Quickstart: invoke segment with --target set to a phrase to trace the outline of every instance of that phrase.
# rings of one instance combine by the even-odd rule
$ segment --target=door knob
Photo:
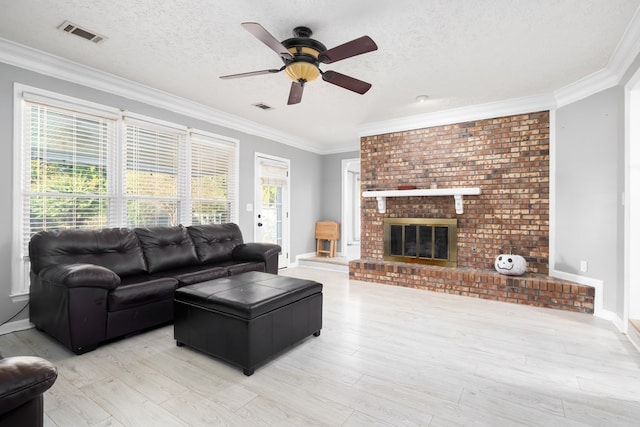
[[[263,225],[263,224],[259,222],[257,225],[258,227],[262,227]]]

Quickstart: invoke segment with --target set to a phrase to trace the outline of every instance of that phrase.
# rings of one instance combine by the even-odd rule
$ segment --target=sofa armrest
[[[265,262],[281,251],[281,247],[279,245],[267,243],[244,243],[246,244],[241,244],[235,247],[232,252],[232,257],[234,260],[251,261],[263,261]]]
[[[46,360],[38,357],[26,356],[19,356],[0,359],[0,414],[4,414],[41,395],[52,386],[57,378],[57,370],[55,366]]]
[[[241,244],[235,247],[232,252],[232,259],[238,261],[261,261],[265,263],[265,272],[273,274],[278,274],[278,255],[281,251],[281,247],[279,245],[266,243],[247,243],[245,244]]]
[[[39,278],[43,281],[69,288],[86,287],[102,288],[108,290],[116,288],[120,283],[120,278],[116,273],[109,269],[104,267],[92,264],[65,264],[48,267],[40,271]]]

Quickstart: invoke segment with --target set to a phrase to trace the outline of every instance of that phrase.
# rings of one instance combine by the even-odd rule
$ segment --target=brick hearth
[[[420,188],[480,187],[482,195],[464,197],[464,213],[456,216],[453,197],[388,197],[385,215],[378,212],[375,198],[361,198],[361,259],[350,263],[350,277],[354,279],[439,291],[503,301],[592,313],[594,296],[592,287],[548,277],[549,231],[549,112],[532,113],[366,137],[361,138],[361,177],[363,190],[396,190],[399,185],[413,185]],[[383,261],[383,221],[385,217],[408,218],[458,218],[458,269]],[[497,254],[510,252],[524,256],[528,263],[526,275],[517,278],[498,275],[492,267]]]
[[[367,261],[356,260],[349,263],[350,279],[366,281],[480,298],[484,299],[588,313],[594,313],[594,288],[545,275],[530,273],[516,277],[501,275],[494,271],[469,268],[452,268],[372,260]]]

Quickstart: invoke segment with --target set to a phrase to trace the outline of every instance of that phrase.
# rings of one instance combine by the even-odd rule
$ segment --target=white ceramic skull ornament
[[[507,254],[500,254],[495,261],[495,268],[498,273],[506,275],[511,275],[518,276],[524,274],[526,270],[526,261],[523,257],[519,255]]]

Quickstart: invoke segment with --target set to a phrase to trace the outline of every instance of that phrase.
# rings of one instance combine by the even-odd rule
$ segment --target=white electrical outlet
[[[588,266],[587,261],[582,260],[581,262],[580,260],[580,271],[583,272],[587,272]]]

